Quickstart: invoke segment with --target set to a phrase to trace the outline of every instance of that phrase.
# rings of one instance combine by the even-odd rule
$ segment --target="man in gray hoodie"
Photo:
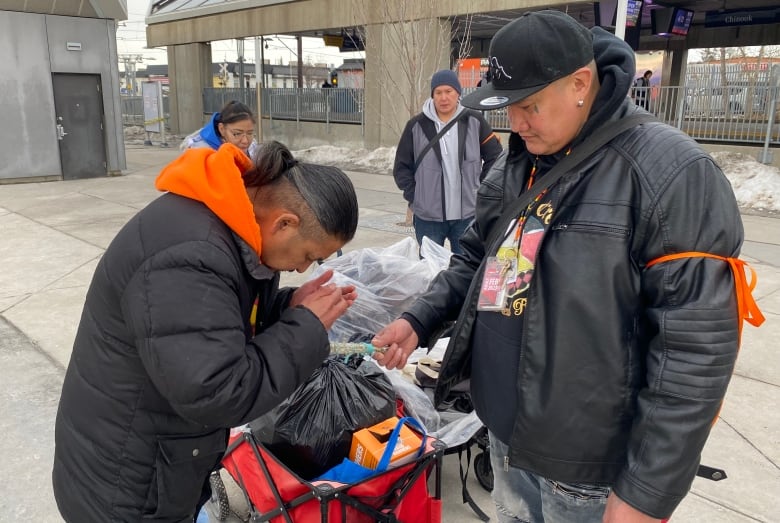
[[[461,253],[459,238],[474,218],[476,193],[480,182],[502,150],[500,141],[480,112],[464,108],[459,101],[462,89],[456,73],[450,70],[441,70],[434,74],[431,81],[431,98],[424,103],[422,111],[407,123],[397,148],[393,172],[397,185],[402,191],[414,215],[413,222],[418,243],[425,235],[442,246],[448,238],[453,253]]]

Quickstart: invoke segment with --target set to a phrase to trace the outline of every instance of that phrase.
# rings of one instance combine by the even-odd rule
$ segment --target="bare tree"
[[[458,64],[461,60],[470,56],[472,49],[471,32],[473,17],[473,13],[469,13],[457,19],[453,24],[452,33],[455,39],[453,43],[453,63]]]
[[[328,79],[329,73],[326,64],[314,64],[310,57],[307,57],[307,61],[304,63],[302,71],[304,87],[309,88],[319,88]]]
[[[730,54],[726,48],[719,48],[720,77],[721,101],[721,111],[729,117],[730,107],[729,101],[730,99],[730,90],[726,64],[727,56]]]
[[[423,103],[430,95],[430,71],[441,64],[449,62],[451,50],[450,38],[453,33],[453,24],[449,18],[441,18],[436,15],[435,2],[415,0],[397,0],[390,2],[375,2],[368,0],[351,0],[355,18],[363,23],[363,28],[355,33],[366,52],[380,58],[369,62],[379,65],[380,70],[371,70],[367,67],[366,74],[374,75],[374,80],[382,91],[390,93],[396,98],[399,117],[395,119],[383,119],[382,125],[388,126],[392,133],[400,135],[406,121],[420,111]],[[461,23],[469,26],[460,28],[460,34],[464,35],[459,43],[458,58],[470,50],[470,16]],[[366,26],[382,27],[382,38],[369,37]],[[366,107],[367,112],[378,108]]]
[[[771,94],[770,90],[772,65],[780,55],[780,46],[765,46],[735,48],[739,51],[742,73],[746,90],[746,112],[752,118],[768,117]]]
[[[720,57],[720,48],[703,48],[699,50],[701,56],[702,62],[712,62],[717,61]]]
[[[736,47],[708,48],[700,50],[703,63],[717,64],[718,72],[717,76],[712,78],[712,89],[719,94],[717,99],[720,113],[731,116],[736,112],[752,117],[765,114],[769,91],[764,86],[769,82],[770,62],[780,54],[780,46],[756,46],[754,47]]]

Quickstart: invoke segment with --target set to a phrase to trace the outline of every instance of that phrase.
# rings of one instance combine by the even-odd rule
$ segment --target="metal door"
[[[62,74],[54,73],[53,78],[53,90],[63,179],[73,179],[106,176],[107,172],[106,159],[106,151],[103,120],[103,110],[100,75],[72,74]]]

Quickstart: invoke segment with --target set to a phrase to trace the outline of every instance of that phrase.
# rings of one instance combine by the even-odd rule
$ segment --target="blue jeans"
[[[422,238],[426,236],[439,245],[444,245],[444,240],[449,239],[452,253],[458,254],[462,252],[459,242],[459,239],[472,222],[474,218],[456,220],[436,221],[431,221],[420,219],[415,215],[413,218],[413,223],[418,244],[422,244]]]
[[[565,483],[552,481],[522,469],[511,467],[505,470],[505,458],[508,454],[508,447],[490,432],[490,456],[494,482],[492,497],[495,503],[499,523],[519,522],[530,523],[601,523],[610,489],[608,486]]]

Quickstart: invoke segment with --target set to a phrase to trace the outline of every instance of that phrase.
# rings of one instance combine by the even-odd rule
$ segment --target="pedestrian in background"
[[[91,523],[152,521],[191,522],[210,494],[208,476],[218,465],[226,449],[228,429],[256,419],[283,401],[317,369],[330,352],[327,331],[355,300],[354,287],[328,284],[332,271],[297,288],[279,289],[280,271],[304,271],[316,260],[328,257],[353,238],[359,217],[356,195],[349,178],[337,168],[297,162],[285,146],[273,141],[262,146],[254,163],[238,148],[228,143],[217,149],[189,149],[160,173],[155,186],[166,193],[146,206],[120,230],[98,263],[87,296],[64,381],[56,420],[53,485],[58,508],[67,523]]]
[[[431,347],[443,324],[456,320],[437,381],[435,403],[440,405],[454,385],[468,378],[476,412],[489,430],[494,487],[492,493],[500,522],[650,523],[668,517],[690,489],[703,448],[726,391],[736,360],[744,301],[751,296],[731,269],[743,241],[742,223],[731,185],[710,156],[691,138],[640,110],[627,97],[635,75],[634,51],[622,40],[597,26],[590,30],[560,11],[526,13],[497,32],[490,44],[490,81],[462,101],[468,107],[487,110],[506,107],[511,129],[507,152],[497,160],[479,188],[475,221],[460,240],[463,250],[404,314],[378,333],[372,343],[389,349],[375,358],[389,368],[402,368],[416,346]]]
[[[254,114],[248,106],[238,101],[230,101],[218,112],[213,114],[208,123],[201,129],[187,136],[181,144],[181,149],[207,147],[217,150],[223,143],[231,143],[240,149],[249,156],[253,157],[257,150],[258,144],[254,139],[256,122]]]
[[[474,217],[476,192],[482,178],[501,152],[502,148],[499,139],[481,113],[464,108],[459,101],[462,89],[456,73],[450,70],[440,70],[433,75],[431,81],[431,96],[423,105],[422,112],[409,120],[401,136],[396,152],[393,173],[397,185],[401,190],[413,213],[413,223],[418,244],[426,236],[441,246],[447,238],[453,253],[460,253],[459,239]]]
[[[643,76],[636,79],[633,86],[632,93],[635,103],[639,106],[646,110],[649,110],[650,92],[650,80],[653,73],[651,70],[646,70]]]

